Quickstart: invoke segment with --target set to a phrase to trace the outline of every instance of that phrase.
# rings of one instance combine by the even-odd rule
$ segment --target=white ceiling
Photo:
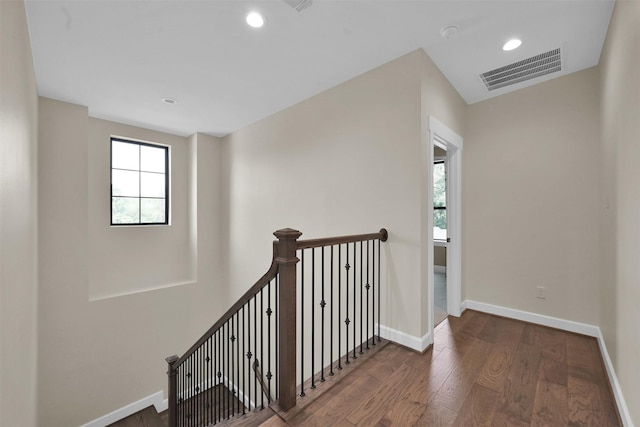
[[[225,135],[414,50],[422,47],[466,101],[473,103],[552,78],[597,65],[613,8],[613,0],[469,0],[315,0],[310,8],[297,12],[281,0],[172,0],[110,0],[26,0],[26,6],[39,95],[88,106],[90,116],[183,135],[202,132],[218,136]],[[489,94],[477,76],[483,72],[559,47],[563,49],[563,71]],[[248,27],[243,20],[250,10],[261,11],[267,23],[261,30]],[[505,54],[500,48],[511,36],[523,39],[521,48]],[[457,25],[460,31],[451,39],[442,38],[439,31],[446,25]],[[162,97],[173,97],[179,102],[173,106],[161,102]]]

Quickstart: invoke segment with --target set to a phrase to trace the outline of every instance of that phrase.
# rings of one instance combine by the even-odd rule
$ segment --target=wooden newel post
[[[276,231],[274,235],[278,238],[276,261],[279,265],[279,308],[280,312],[279,331],[279,405],[284,410],[288,410],[296,405],[296,283],[297,279],[296,266],[299,260],[296,255],[297,249],[297,239],[303,234],[299,231],[287,228]]]
[[[177,427],[177,386],[176,369],[174,369],[173,364],[179,359],[177,355],[173,355],[165,359],[168,364],[168,369],[167,373],[168,377],[168,397],[169,427]]]

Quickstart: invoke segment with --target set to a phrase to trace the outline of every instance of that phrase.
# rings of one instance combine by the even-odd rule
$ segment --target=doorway
[[[445,277],[440,276],[439,279],[445,279],[446,294],[439,293],[441,306],[442,298],[446,299],[446,315],[459,317],[461,313],[462,294],[461,289],[461,242],[462,230],[461,211],[462,207],[461,184],[463,138],[433,117],[429,115],[429,121],[428,125],[429,133],[427,150],[430,154],[427,168],[430,183],[427,187],[427,200],[431,209],[427,209],[426,234],[426,245],[430,254],[427,264],[428,328],[432,343],[436,317],[436,273],[441,272],[442,268],[437,268],[434,257],[436,245],[440,248],[444,248],[446,263]],[[438,221],[434,221],[434,214],[439,210],[434,202],[434,193],[433,178],[438,160],[443,160],[445,177],[446,193],[445,210],[446,214],[446,235],[442,239],[442,213]],[[440,225],[440,230],[436,230],[435,225]]]
[[[447,316],[447,297],[446,274],[446,253],[448,241],[447,232],[447,154],[446,149],[435,144],[433,151],[433,232],[434,244],[433,248],[434,276],[434,326],[440,324]]]

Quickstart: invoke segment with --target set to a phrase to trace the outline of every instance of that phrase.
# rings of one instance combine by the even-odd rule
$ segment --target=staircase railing
[[[334,375],[334,369],[342,370],[342,361],[347,364],[376,343],[375,325],[379,341],[380,297],[380,243],[387,240],[387,231],[383,229],[376,233],[309,240],[298,240],[302,233],[292,229],[282,229],[273,234],[279,239],[273,243],[273,258],[269,269],[182,357],[174,356],[167,358],[169,383],[169,426],[207,426],[249,411],[262,409],[277,399],[280,409],[287,410],[295,406],[297,395],[305,396],[305,381],[312,388],[325,380],[325,375]]]

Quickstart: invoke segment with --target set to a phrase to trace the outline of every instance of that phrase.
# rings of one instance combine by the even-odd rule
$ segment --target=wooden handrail
[[[388,239],[388,233],[386,229],[382,228],[378,233],[374,233],[354,235],[343,236],[324,238],[304,240],[297,241],[297,249],[305,249],[349,243],[369,240],[380,239],[383,243]]]
[[[279,265],[276,261],[278,254],[278,250],[277,241],[273,241],[273,256],[271,264],[267,272],[247,291],[238,300],[207,332],[178,359],[172,362],[173,367],[179,366],[207,340],[223,325],[234,316],[237,311],[241,308],[261,289],[268,284],[268,282],[274,279],[278,272]]]

